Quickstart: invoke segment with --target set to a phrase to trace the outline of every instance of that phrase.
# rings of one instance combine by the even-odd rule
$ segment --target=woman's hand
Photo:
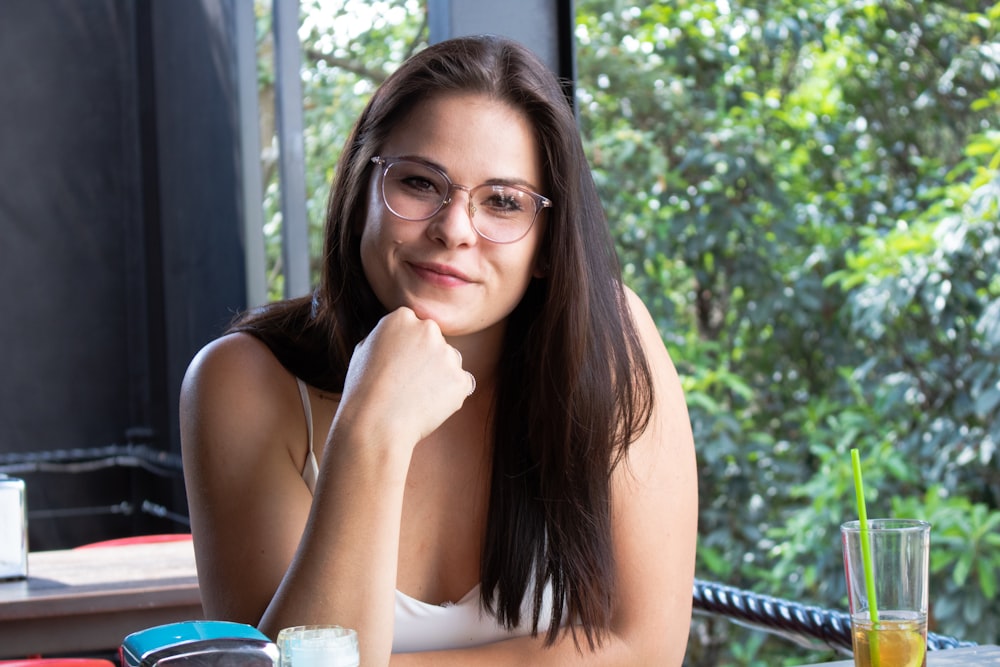
[[[368,337],[357,346],[349,366],[337,421],[349,423],[353,428],[363,428],[369,433],[379,433],[388,438],[387,442],[408,443],[411,447],[429,435],[462,406],[465,399],[475,390],[475,378],[463,369],[461,354],[446,341],[438,325],[433,320],[420,320],[410,308],[402,307],[383,317]]]

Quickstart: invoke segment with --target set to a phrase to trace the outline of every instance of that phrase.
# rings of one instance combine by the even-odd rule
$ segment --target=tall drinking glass
[[[852,629],[854,660],[856,667],[925,667],[928,603],[930,523],[906,519],[870,519],[864,527],[860,521],[847,522],[841,526],[844,560]],[[870,578],[866,576],[863,553],[866,545],[871,559]]]

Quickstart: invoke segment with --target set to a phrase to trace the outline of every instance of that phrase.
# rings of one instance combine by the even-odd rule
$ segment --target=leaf
[[[960,556],[955,564],[955,568],[953,574],[952,579],[957,585],[962,586],[964,585],[972,568],[973,552],[967,551]]]
[[[725,580],[732,571],[729,561],[720,553],[717,550],[709,548],[700,548],[698,551],[698,556],[701,562],[703,562],[708,569],[714,576]]]
[[[1000,569],[1000,563],[990,563],[988,560],[983,567],[978,568],[980,587],[986,599],[992,600],[996,597],[998,584],[997,577],[997,570]]]

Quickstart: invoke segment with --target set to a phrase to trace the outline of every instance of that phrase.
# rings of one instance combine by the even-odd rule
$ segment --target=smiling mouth
[[[416,272],[427,277],[446,281],[467,283],[472,282],[470,278],[459,271],[443,265],[412,262],[410,264]]]

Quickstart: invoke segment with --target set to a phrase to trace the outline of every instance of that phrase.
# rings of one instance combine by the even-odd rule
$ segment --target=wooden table
[[[975,667],[996,665],[1000,667],[1000,646],[990,645],[984,645],[975,647],[932,651],[927,652],[927,667]],[[853,659],[828,663],[804,665],[801,667],[854,667]]]
[[[180,541],[29,553],[28,580],[0,583],[0,658],[95,652],[117,649],[124,637],[134,631],[170,622],[203,618],[192,544],[188,541]]]

